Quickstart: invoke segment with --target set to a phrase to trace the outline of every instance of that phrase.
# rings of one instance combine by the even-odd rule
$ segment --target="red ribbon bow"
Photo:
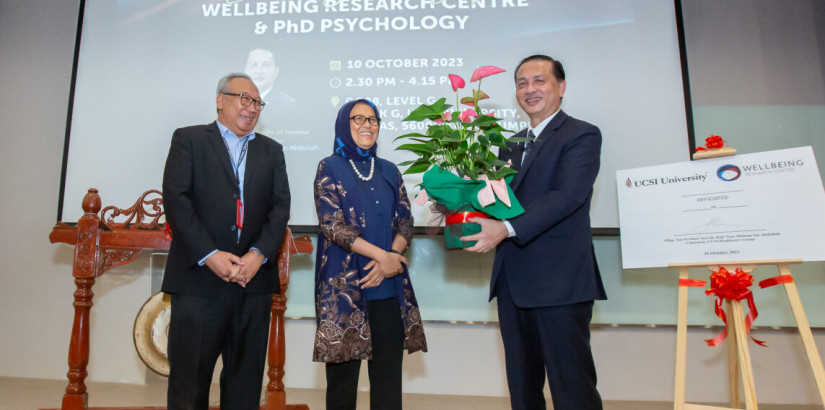
[[[164,228],[164,232],[167,239],[167,240],[171,240],[172,238],[172,232],[171,227],[168,222],[166,222]]]
[[[725,313],[721,306],[724,299],[738,301],[744,299],[748,301],[749,312],[746,317],[745,324],[746,331],[749,335],[750,329],[752,324],[758,316],[752,293],[748,288],[752,285],[754,278],[737,267],[732,275],[725,267],[720,267],[719,271],[714,271],[710,277],[710,288],[704,292],[708,295],[716,294],[715,309],[715,313],[725,324],[724,330],[714,338],[704,341],[710,346],[716,346],[722,343],[726,339],[729,328]],[[760,346],[766,347],[764,342],[756,339],[751,336],[752,340]]]
[[[711,135],[710,137],[706,138],[706,142],[705,146],[710,149],[718,148],[722,148],[724,146],[724,142],[725,142],[720,136],[716,135]]]
[[[701,151],[708,149],[714,149],[723,148],[725,141],[720,136],[716,135],[712,135],[705,139],[705,147],[700,147],[702,146],[696,148],[696,152]]]
[[[466,223],[470,222],[469,219],[474,217],[481,218],[489,218],[488,214],[481,212],[456,212],[446,217],[445,225],[450,225]]]

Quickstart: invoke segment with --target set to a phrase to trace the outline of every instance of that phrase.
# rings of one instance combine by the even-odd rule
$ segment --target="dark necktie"
[[[525,142],[522,159],[522,166],[524,163],[524,161],[529,153],[536,139],[535,135],[532,130],[528,130],[528,134],[527,135],[528,141],[525,141]]]

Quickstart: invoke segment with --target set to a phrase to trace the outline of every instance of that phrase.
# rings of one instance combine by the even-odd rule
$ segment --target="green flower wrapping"
[[[496,219],[508,219],[522,214],[524,210],[516,198],[509,185],[515,174],[510,174],[504,177],[507,193],[509,197],[510,207],[498,200],[486,206],[482,206],[478,198],[479,192],[487,186],[488,182],[483,180],[474,180],[461,178],[453,173],[434,165],[428,171],[424,173],[422,185],[428,197],[450,210],[457,211],[467,211],[474,210],[486,213]]]

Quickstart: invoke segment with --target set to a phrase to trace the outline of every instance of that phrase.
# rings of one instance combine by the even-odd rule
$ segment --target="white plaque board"
[[[664,267],[671,263],[693,263],[800,258],[806,261],[825,261],[825,193],[811,146],[758,153],[708,159],[680,163],[617,171],[617,178],[622,264],[626,268]]]

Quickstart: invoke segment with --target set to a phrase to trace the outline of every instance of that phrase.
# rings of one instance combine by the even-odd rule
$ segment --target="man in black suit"
[[[253,131],[263,106],[257,88],[246,74],[230,74],[219,80],[216,99],[217,121],[210,124],[180,128],[174,132],[163,176],[163,197],[167,221],[172,231],[172,240],[161,290],[171,295],[171,315],[168,342],[170,371],[167,402],[169,409],[207,409],[211,379],[218,356],[222,356],[223,368],[220,378],[221,409],[257,409],[260,398],[266,353],[272,293],[280,289],[277,256],[289,217],[290,197],[282,147],[274,141]]]
[[[521,61],[515,72],[517,102],[530,119],[530,126],[515,136],[533,138],[528,143],[508,144],[509,150],[501,149],[500,158],[513,164],[518,172],[510,184],[525,213],[507,221],[472,219],[483,227],[481,233],[462,238],[479,242],[467,251],[484,252],[496,249],[491,280],[490,300],[497,297],[500,328],[504,345],[507,377],[513,409],[546,409],[543,391],[546,370],[555,410],[586,410],[603,408],[596,384],[596,373],[591,351],[589,327],[594,300],[606,299],[593,248],[589,213],[592,194],[600,163],[601,135],[598,127],[566,115],[560,108],[566,85],[562,63],[543,55],[533,55]]]

